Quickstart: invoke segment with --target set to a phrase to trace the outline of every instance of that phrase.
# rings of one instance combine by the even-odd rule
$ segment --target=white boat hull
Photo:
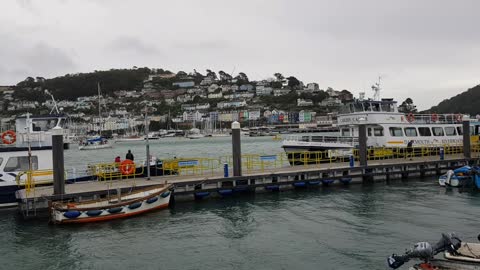
[[[91,150],[106,149],[114,147],[112,145],[107,143],[108,144],[100,144],[84,145],[80,145],[78,149],[81,150]]]

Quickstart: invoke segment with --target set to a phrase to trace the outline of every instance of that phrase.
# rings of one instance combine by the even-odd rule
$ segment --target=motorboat
[[[139,142],[143,142],[145,139],[145,137],[141,136],[128,136],[124,137],[120,137],[115,139],[115,143],[124,143]]]
[[[443,234],[440,240],[435,244],[431,244],[427,242],[419,242],[414,245],[414,247],[408,250],[402,255],[393,254],[387,258],[387,262],[388,266],[393,269],[399,268],[411,259],[416,259],[423,262],[416,264],[408,269],[414,270],[453,269],[476,270],[480,269],[480,243],[472,243],[463,241],[453,233],[448,234]],[[443,258],[436,258],[435,255],[443,253]]]
[[[439,185],[441,186],[458,187],[464,187],[472,183],[473,177],[473,168],[469,166],[464,166],[453,170],[449,170],[444,174],[439,177]]]
[[[95,150],[111,148],[113,147],[111,143],[105,138],[100,136],[82,141],[81,141],[78,148],[80,150]]]
[[[166,209],[169,205],[171,193],[171,185],[158,185],[145,188],[125,194],[117,194],[116,196],[99,200],[92,200],[75,203],[69,202],[53,202],[50,209],[50,218],[52,223],[57,224],[90,223],[130,217],[161,209]]]

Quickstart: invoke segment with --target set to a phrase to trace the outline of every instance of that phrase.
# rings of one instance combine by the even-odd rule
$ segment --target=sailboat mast
[[[100,84],[98,83],[97,82],[98,99],[99,107],[98,105],[99,117],[99,131],[101,136],[102,125],[102,121],[103,123],[101,115],[101,93]]]

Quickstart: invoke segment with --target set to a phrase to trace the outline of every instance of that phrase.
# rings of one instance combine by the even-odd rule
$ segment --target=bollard
[[[229,163],[224,163],[224,176],[225,178],[229,177],[228,164]]]
[[[52,148],[53,170],[53,177],[54,195],[61,195],[65,194],[65,181],[64,177],[65,173],[64,168],[64,158],[63,135],[63,128],[57,126],[52,129]]]
[[[240,131],[240,123],[236,121],[231,123],[233,124],[231,126],[232,130],[232,145],[233,167],[233,176],[241,176],[242,174],[241,161],[241,152]]]
[[[352,169],[354,166],[354,156],[352,155],[350,155],[349,160],[349,164]]]
[[[444,148],[442,147],[441,146],[439,150],[440,160],[444,160]]]
[[[464,116],[463,119],[462,123],[463,137],[463,148],[464,156],[466,159],[470,159],[471,157],[471,151],[470,132],[470,123],[467,117]]]
[[[366,125],[364,124],[359,124],[358,127],[359,135],[358,133],[359,139],[359,156],[360,166],[367,166],[367,140]]]

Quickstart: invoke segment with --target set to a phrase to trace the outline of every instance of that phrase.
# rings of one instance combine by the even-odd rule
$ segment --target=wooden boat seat
[[[472,243],[462,242],[460,248],[456,251],[460,254],[458,255],[454,255],[448,252],[445,252],[445,257],[446,259],[463,261],[480,263],[480,244],[476,243]]]

